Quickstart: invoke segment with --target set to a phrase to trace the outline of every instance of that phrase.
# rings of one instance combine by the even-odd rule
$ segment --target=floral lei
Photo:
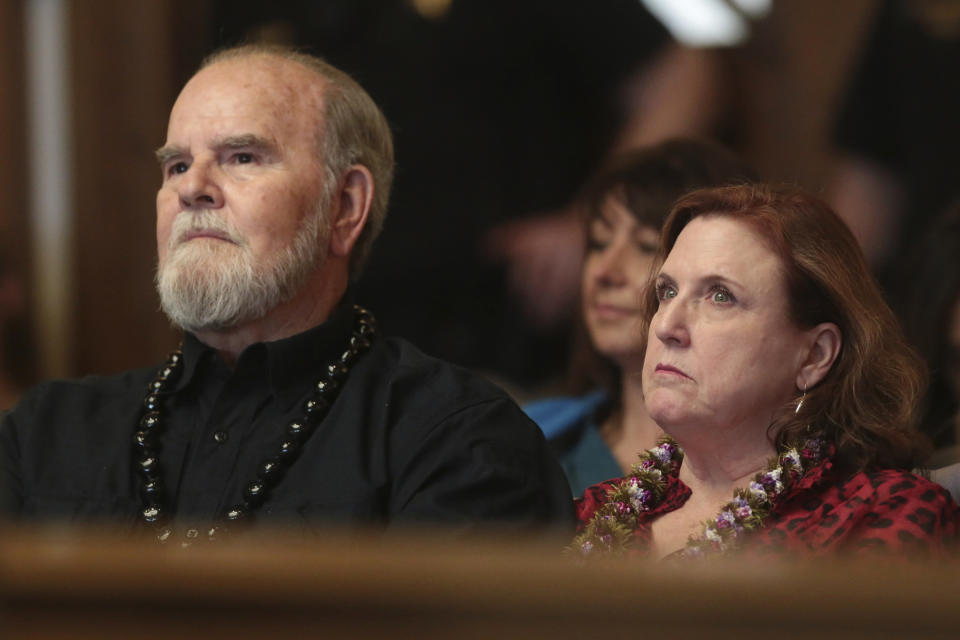
[[[568,550],[583,556],[622,554],[630,549],[640,513],[652,510],[662,501],[667,485],[667,476],[677,473],[684,456],[682,449],[670,437],[663,437],[654,448],[640,454],[640,461],[632,467],[631,472],[608,491],[607,500],[593,515],[582,533],[577,536]],[[812,439],[805,442],[801,448],[791,447],[768,463],[767,470],[758,473],[746,488],[737,488],[731,501],[725,504],[715,518],[704,522],[701,532],[690,537],[680,554],[685,557],[702,557],[707,554],[730,551],[737,547],[744,533],[759,529],[772,508],[776,497],[803,475],[805,466],[808,470],[822,459],[825,447],[822,440]]]

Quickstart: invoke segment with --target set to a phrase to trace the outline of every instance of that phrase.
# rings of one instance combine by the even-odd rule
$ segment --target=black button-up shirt
[[[257,521],[311,530],[333,524],[340,526],[434,522],[469,530],[484,522],[533,529],[549,524],[573,528],[572,503],[566,481],[538,430],[502,391],[468,372],[425,355],[402,340],[376,338],[371,349],[354,364],[335,403],[255,516]],[[303,415],[302,405],[327,364],[343,352],[352,327],[352,309],[343,304],[324,325],[285,340],[249,346],[230,370],[215,352],[188,334],[184,342],[182,375],[162,397],[163,430],[159,457],[167,504],[177,523],[205,527],[227,508],[242,501],[244,487],[256,477],[257,466],[278,449],[288,422]],[[142,504],[131,438],[142,410],[146,387],[157,369],[144,369],[114,376],[45,383],[31,391],[0,423],[0,494],[5,512],[28,518],[115,522],[131,527]]]

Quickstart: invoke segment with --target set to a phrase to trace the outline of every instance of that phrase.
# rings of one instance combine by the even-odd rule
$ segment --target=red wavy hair
[[[929,442],[917,429],[917,408],[927,380],[924,365],[905,340],[895,316],[886,303],[856,241],[844,223],[823,201],[797,190],[756,184],[696,190],[677,201],[665,222],[654,274],[659,270],[683,228],[697,216],[723,216],[745,222],[761,234],[780,258],[790,301],[789,316],[798,327],[809,328],[826,321],[837,324],[843,336],[842,348],[828,375],[816,386],[807,390],[801,410],[794,414],[795,401],[787,404],[770,429],[778,447],[820,434],[836,444],[836,462],[853,469],[884,468],[913,468],[929,451]],[[643,295],[643,331],[645,336],[659,304],[652,281]]]

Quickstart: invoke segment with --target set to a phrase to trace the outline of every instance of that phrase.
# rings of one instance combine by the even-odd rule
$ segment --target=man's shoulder
[[[383,382],[391,387],[392,391],[411,397],[419,395],[432,396],[434,401],[481,401],[501,399],[509,399],[509,395],[501,388],[482,375],[455,364],[427,354],[410,342],[401,338],[391,337],[380,340],[373,351],[372,365],[383,378]]]
[[[70,412],[103,406],[119,399],[131,398],[131,393],[141,397],[145,394],[147,384],[156,370],[156,366],[130,370],[110,375],[91,375],[80,378],[51,380],[38,384],[27,391],[17,405],[10,411],[10,415],[42,415],[54,412]]]
[[[356,389],[363,397],[376,399],[374,403],[394,436],[423,437],[442,425],[499,432],[504,429],[518,436],[539,431],[504,390],[480,374],[426,354],[405,339],[385,338],[378,341],[363,367],[364,373],[357,377],[360,388]]]

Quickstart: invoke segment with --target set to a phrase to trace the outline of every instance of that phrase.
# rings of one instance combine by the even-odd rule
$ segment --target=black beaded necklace
[[[376,332],[373,314],[361,307],[354,304],[354,328],[346,350],[325,368],[323,377],[317,381],[303,406],[303,417],[292,421],[285,427],[285,437],[275,455],[266,457],[258,467],[256,478],[245,487],[243,501],[227,509],[217,517],[206,533],[206,539],[212,541],[225,537],[231,530],[252,520],[254,513],[296,459],[302,446],[334,403],[353,364],[370,346]],[[168,389],[180,375],[182,367],[182,353],[179,349],[172,353],[148,386],[143,412],[134,435],[135,465],[141,479],[140,492],[144,504],[138,514],[138,521],[154,533],[158,542],[167,543],[174,537],[170,524],[171,513],[167,511],[159,459],[160,443],[163,428],[161,410],[160,393]],[[187,530],[185,545],[195,541],[201,536],[199,530]]]

